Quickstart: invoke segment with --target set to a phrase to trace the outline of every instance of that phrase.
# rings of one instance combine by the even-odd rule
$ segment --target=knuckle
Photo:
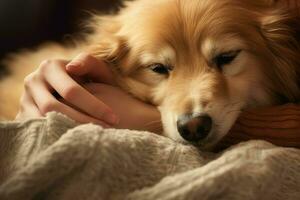
[[[93,59],[95,58],[91,55],[87,53],[82,53],[80,56],[81,59],[84,60],[88,60]]]
[[[20,108],[24,107],[23,106],[23,102],[25,102],[25,95],[23,94],[20,98],[19,100]]]
[[[24,78],[24,86],[26,87],[30,86],[35,79],[35,73],[34,72],[28,75]]]
[[[23,105],[21,104],[19,108],[19,113],[24,113],[25,109]]]
[[[48,59],[44,60],[43,60],[39,66],[39,68],[38,69],[43,72],[43,71],[47,70],[48,67],[53,65],[54,64],[54,60]]]
[[[57,111],[57,102],[56,102],[52,100],[48,100],[50,101],[46,101],[40,108],[40,112],[44,115],[49,112],[53,111]]]
[[[63,63],[62,60],[56,59],[45,59],[47,60],[43,60],[40,64],[38,69],[40,69],[38,70],[42,72],[42,73],[47,71],[50,68],[57,67],[57,66],[61,67]]]
[[[53,60],[51,59],[46,59],[42,61],[40,65],[40,67],[44,67],[52,64]]]
[[[17,120],[22,119],[24,114],[24,113],[20,111],[21,112],[18,112],[15,118]]]
[[[84,65],[85,67],[89,67],[89,63],[94,62],[94,61],[96,58],[91,55],[87,53],[80,53],[82,54],[78,54],[80,55],[76,57],[70,62],[73,63],[80,63]]]
[[[24,81],[23,81],[25,86],[30,84],[32,79],[32,75],[31,74],[27,75],[24,79]]]
[[[70,86],[64,89],[62,96],[62,97],[68,101],[72,101],[78,94],[79,92],[78,87],[74,85],[75,86]]]
[[[19,117],[23,114],[22,113],[21,111],[18,111],[15,118],[16,119],[21,118]]]

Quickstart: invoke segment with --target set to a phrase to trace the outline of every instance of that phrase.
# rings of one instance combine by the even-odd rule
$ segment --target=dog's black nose
[[[212,121],[211,117],[207,115],[203,115],[194,117],[190,114],[186,114],[188,115],[181,115],[178,120],[177,123],[177,128],[180,134],[185,140],[193,142],[197,142],[207,137],[211,130],[212,126]]]

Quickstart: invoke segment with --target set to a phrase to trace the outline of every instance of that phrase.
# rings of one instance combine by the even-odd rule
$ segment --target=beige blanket
[[[167,138],[150,133],[125,130],[106,130],[93,124],[79,125],[59,114],[51,113],[44,119],[35,119],[20,123],[16,122],[0,123],[0,199],[12,200],[17,199],[47,199],[51,200],[102,199],[106,200],[113,199],[153,200],[188,199],[214,200],[219,199],[234,200],[238,199],[245,200],[278,200],[300,200],[300,150],[289,148],[282,148],[263,141],[252,141],[240,144],[218,154],[202,152],[190,145],[177,143]]]

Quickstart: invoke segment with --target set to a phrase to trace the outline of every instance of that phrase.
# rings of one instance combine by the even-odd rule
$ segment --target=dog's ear
[[[262,33],[265,37],[265,38],[271,42],[281,42],[294,45],[298,43],[296,40],[300,30],[299,24],[300,26],[300,16],[297,12],[297,7],[290,7],[290,4],[286,3],[286,4],[277,1],[273,1],[268,7],[261,17],[261,25]],[[300,10],[300,6],[298,9]]]
[[[299,41],[300,25],[300,18],[296,11],[288,6],[290,5],[283,5],[278,3],[280,2],[275,2],[275,4],[272,4],[264,13],[261,18],[261,33],[264,39],[271,56],[272,56],[273,66],[272,68],[273,74],[268,75],[271,77],[273,84],[276,88],[275,90],[279,96],[283,97],[286,101],[294,101],[299,100],[300,94],[299,88],[300,62],[299,55],[300,57],[300,45]]]
[[[125,37],[121,36],[119,32],[122,27],[121,23],[116,17],[112,16],[95,16],[91,21],[92,30],[93,32],[88,39],[88,52],[94,56],[107,61],[111,63],[116,63],[126,55],[129,50]]]

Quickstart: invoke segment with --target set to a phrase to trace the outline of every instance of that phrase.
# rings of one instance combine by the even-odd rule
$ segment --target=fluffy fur
[[[298,79],[300,63],[299,42],[296,37],[300,26],[300,20],[286,8],[276,6],[272,0],[199,0],[195,1],[177,0],[139,0],[127,2],[125,7],[116,15],[102,16],[95,16],[89,23],[95,31],[73,46],[62,46],[55,44],[47,45],[34,52],[25,52],[13,56],[4,63],[12,68],[12,75],[0,83],[0,103],[1,117],[13,117],[17,110],[18,99],[22,88],[23,78],[37,67],[42,60],[56,58],[71,59],[79,52],[86,51],[100,58],[113,63],[113,70],[121,87],[140,99],[156,105],[161,110],[165,134],[174,139],[182,140],[177,130],[176,123],[178,116],[186,113],[201,114],[209,114],[213,120],[212,130],[208,137],[199,143],[205,147],[213,145],[227,133],[243,108],[281,103],[285,101],[294,102],[298,100],[300,95],[298,84]],[[236,51],[240,52],[233,61],[221,67],[217,67],[216,58],[224,53]],[[172,68],[168,76],[153,72],[150,67],[155,63],[161,63]]]

